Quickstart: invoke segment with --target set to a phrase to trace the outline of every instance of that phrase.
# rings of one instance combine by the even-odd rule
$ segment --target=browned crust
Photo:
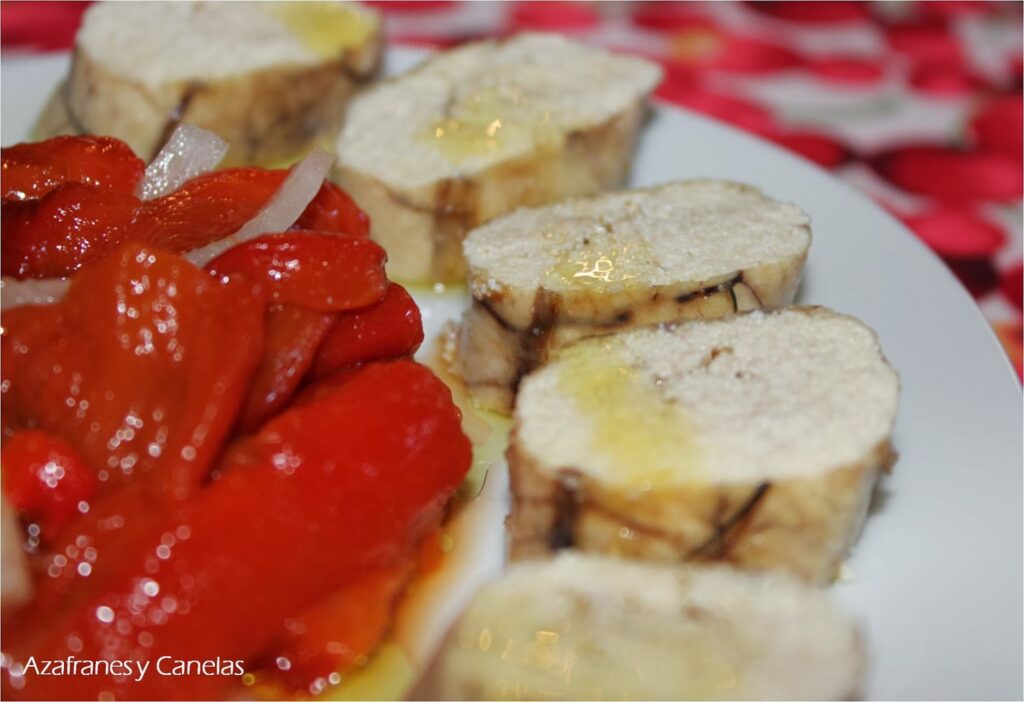
[[[358,50],[346,52],[336,59],[314,66],[268,68],[232,78],[207,82],[177,82],[155,91],[117,75],[83,52],[76,49],[69,77],[38,118],[34,134],[40,139],[67,133],[95,133],[115,136],[127,142],[141,157],[150,158],[157,152],[176,125],[184,121],[215,132],[231,144],[222,166],[277,162],[293,158],[318,140],[329,138],[339,129],[348,100],[377,70],[382,50],[379,34]]]
[[[816,476],[737,484],[706,483],[628,495],[610,491],[586,478],[579,469],[546,467],[522,451],[514,433],[508,454],[512,489],[512,509],[508,521],[511,559],[546,556],[563,547],[661,561],[727,562],[739,567],[754,569],[786,569],[813,583],[829,583],[859,534],[878,478],[897,458],[888,439],[882,442],[855,465],[840,467]]]
[[[510,413],[514,396],[522,377],[545,362],[551,353],[568,343],[585,337],[602,335],[640,326],[693,319],[716,318],[747,311],[786,304],[791,298],[793,286],[787,286],[781,295],[775,291],[758,291],[740,271],[719,278],[695,289],[689,284],[680,292],[668,287],[645,289],[646,299],[594,308],[594,315],[588,319],[577,315],[568,318],[563,314],[561,297],[543,288],[537,290],[532,307],[532,318],[526,328],[520,328],[503,318],[491,298],[481,297],[473,299],[471,311],[463,321],[463,343],[460,350],[459,367],[470,393],[489,408]],[[490,335],[509,348],[498,351],[493,344],[473,345],[471,336],[475,334]],[[479,360],[481,353],[490,356],[490,367],[486,373],[480,373]],[[493,370],[495,357],[508,358],[508,362],[499,373]],[[508,392],[495,392],[500,388]],[[504,331],[494,331],[495,326]]]

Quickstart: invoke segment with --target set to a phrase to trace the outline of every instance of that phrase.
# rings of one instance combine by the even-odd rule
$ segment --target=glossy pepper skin
[[[189,181],[177,190],[162,197],[144,203],[139,212],[133,235],[136,239],[177,252],[183,252],[209,244],[235,232],[256,215],[273,196],[288,175],[288,170],[270,170],[254,167],[226,169],[205,173]],[[310,229],[364,238],[369,234],[368,218],[345,193],[332,183],[325,182],[292,228],[302,230]]]
[[[332,673],[345,674],[356,668],[372,654],[374,649],[387,633],[402,594],[416,572],[415,558],[409,558],[396,565],[369,573],[301,613],[286,619],[284,630],[258,667],[272,671],[272,676],[286,688],[299,693],[314,694],[325,687]]]
[[[266,339],[260,360],[251,382],[236,425],[236,433],[248,433],[254,431],[265,421],[287,406],[307,374],[319,347],[334,323],[335,315],[312,310],[296,305],[273,305],[266,312]]]
[[[20,201],[40,198],[64,183],[70,182],[105,188],[125,194],[133,194],[145,171],[145,165],[123,141],[110,137],[83,135],[79,136],[61,136],[40,142],[19,144],[0,150],[0,179],[3,201]]]
[[[232,430],[263,348],[265,296],[260,287],[241,280],[223,284],[176,255],[128,243],[76,275],[64,300],[51,305],[19,307],[2,312],[0,407],[4,423],[5,456],[23,430],[42,430],[66,443],[82,460],[94,484],[84,512],[66,513],[59,529],[44,532],[44,545],[32,560],[38,573],[35,597],[12,626],[35,629],[103,584],[120,549],[130,549],[148,525],[177,503],[187,499],[208,476]]]
[[[93,471],[70,445],[57,436],[34,430],[18,431],[6,441],[0,454],[4,493],[26,520],[39,526],[41,539],[52,540],[83,508],[87,509],[96,489],[96,479]]]
[[[269,672],[271,680],[281,684],[287,690],[298,695],[318,694],[328,687],[333,673],[340,673],[342,677],[364,665],[391,630],[404,594],[415,578],[435,572],[442,566],[444,555],[441,530],[437,529],[424,539],[416,551],[397,565],[365,574],[357,581],[308,609],[287,619],[282,633],[259,663],[260,670]]]
[[[469,445],[448,391],[427,369],[412,362],[375,362],[410,355],[423,340],[418,310],[405,290],[386,281],[382,249],[368,240],[369,220],[343,191],[326,182],[289,232],[261,237],[228,251],[203,272],[175,255],[235,232],[271,199],[288,172],[238,168],[206,174],[162,198],[142,203],[134,197],[142,164],[113,139],[103,154],[76,138],[4,150],[5,181],[28,188],[3,192],[4,272],[27,278],[76,274],[66,298],[55,305],[17,308],[2,314],[4,482],[26,521],[40,526],[32,557],[37,589],[31,604],[4,619],[2,689],[4,697],[75,698],[114,694],[119,698],[211,698],[236,694],[237,676],[148,677],[139,683],[103,678],[18,678],[16,663],[27,655],[135,658],[236,658],[257,667],[276,651],[295,660],[285,684],[301,687],[340,668],[358,665],[388,630],[394,605],[417,565],[416,546],[440,524],[444,504],[469,469]],[[311,368],[331,330],[339,324],[329,377],[311,382]]]
[[[224,279],[239,275],[262,284],[268,292],[271,304],[294,304],[322,312],[343,312],[371,306],[384,299],[388,284],[384,269],[386,254],[378,244],[371,240],[318,232],[296,231],[260,236],[233,247],[208,263],[205,268],[214,277]]]
[[[2,193],[2,274],[16,277],[55,277],[69,274],[88,261],[96,259],[126,239],[139,202],[134,193],[146,167],[125,143],[113,138],[84,135],[56,137],[42,142],[17,144],[0,150],[0,162]]]
[[[384,298],[388,285],[384,270],[385,254],[379,245],[367,239],[317,232],[292,231],[261,236],[234,247],[207,263],[206,270],[219,281],[240,278],[259,282],[267,292],[270,305],[267,316],[267,341],[238,424],[238,431],[252,431],[287,403],[304,379],[324,339],[334,325],[337,311],[342,313],[374,305]]]
[[[352,198],[339,187],[326,180],[314,199],[296,222],[293,229],[335,232],[359,238],[368,238],[370,234],[370,218],[355,202]]]
[[[420,312],[411,295],[401,286],[395,283],[389,283],[385,298],[374,306],[340,315],[320,347],[314,363],[313,372],[314,377],[321,377],[358,364],[372,360],[411,356],[419,347],[424,337]]]
[[[64,277],[91,261],[98,259],[125,241],[133,241],[175,252],[184,252],[212,243],[237,231],[269,202],[288,175],[288,170],[269,170],[255,167],[227,169],[205,173],[185,183],[178,190],[153,200],[141,201],[134,194],[145,167],[123,142],[107,137],[59,137],[42,142],[3,148],[2,274],[22,278]],[[343,191],[326,181],[292,228],[313,229],[365,239],[369,233],[369,219]]]
[[[160,657],[253,659],[275,640],[285,617],[324,599],[369,572],[397,563],[435,526],[444,504],[468,471],[472,450],[460,427],[461,418],[447,388],[426,368],[410,361],[372,364],[356,372],[349,381],[307,405],[286,411],[224,453],[217,470],[218,478],[151,533],[145,546],[121,555],[118,574],[104,591],[39,631],[25,631],[3,645],[16,665],[4,671],[4,695],[36,699],[93,698],[110,691],[119,699],[210,698],[224,694],[238,679],[220,676],[167,677],[149,674],[139,683],[102,677],[54,678],[12,675],[27,656],[96,658],[105,656],[154,661]]]
[[[134,220],[140,201],[130,193],[74,182],[67,182],[57,186],[40,198],[18,202],[4,202],[0,208],[3,235],[0,239],[0,269],[4,275],[19,278],[39,278],[62,277],[73,273],[89,262],[97,260],[130,237]]]
[[[171,251],[182,252],[207,245],[233,233],[255,216],[281,185],[288,171],[273,171],[257,168],[232,168],[202,174],[188,181],[175,191],[144,203],[139,210],[133,232],[134,238]]]
[[[74,277],[65,299],[52,305],[19,307],[2,312],[0,405],[6,434],[18,429],[40,429],[58,435],[70,444],[96,472],[98,497],[127,482],[152,479],[153,490],[184,500],[207,473],[220,452],[240,408],[263,347],[265,301],[260,288],[240,279],[223,284],[176,255],[127,243]]]

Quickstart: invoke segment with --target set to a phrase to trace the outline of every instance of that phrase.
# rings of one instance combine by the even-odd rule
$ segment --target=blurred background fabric
[[[1022,193],[1024,189],[1024,104],[1022,100],[1022,3],[1014,2],[503,2],[422,1],[368,2],[384,14],[390,41],[436,48],[526,30],[555,31],[610,48],[642,54],[661,63],[667,72],[657,97],[765,138],[819,165],[863,191],[901,220],[940,256],[979,303],[1020,375],[1022,364]],[[3,2],[0,29],[4,53],[68,50],[87,3],[53,2]]]

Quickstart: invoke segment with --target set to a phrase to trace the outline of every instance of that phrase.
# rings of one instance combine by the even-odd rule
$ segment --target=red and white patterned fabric
[[[1024,192],[1024,103],[1022,99],[1022,4],[1015,2],[592,2],[460,2],[429,0],[422,2],[369,2],[385,14],[387,35],[391,42],[437,47],[529,29],[563,32],[585,41],[650,57],[664,65],[667,77],[657,92],[660,98],[742,128],[808,158],[864,191],[898,217],[942,258],[977,300],[1020,374],[1022,361],[1022,199]],[[85,5],[74,3],[2,3],[2,47],[57,51],[69,46]]]

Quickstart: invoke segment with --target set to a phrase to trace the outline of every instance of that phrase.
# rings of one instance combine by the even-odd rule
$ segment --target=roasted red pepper
[[[374,360],[412,355],[423,341],[424,335],[419,310],[411,296],[401,285],[390,283],[383,301],[372,307],[340,315],[321,346],[316,358],[313,375],[319,377],[356,364]]]
[[[140,681],[99,676],[49,677],[18,673],[30,654],[38,659],[121,659],[156,662],[162,658],[253,660],[273,642],[285,617],[316,603],[372,572],[399,562],[438,522],[443,505],[467,472],[472,454],[448,389],[427,368],[409,361],[368,365],[336,390],[305,406],[288,410],[228,451],[218,465],[218,479],[183,506],[178,514],[151,532],[144,547],[121,554],[119,572],[102,593],[59,617],[42,630],[23,628],[5,634],[4,649],[8,656],[3,694],[34,698],[93,698],[108,693],[122,699],[210,698],[222,695],[238,678],[230,675],[144,676]]]
[[[149,536],[174,510],[174,503],[151,493],[143,483],[130,483],[107,495],[90,501],[87,512],[69,521],[53,539],[43,540],[32,560],[33,571],[37,574],[33,600],[4,622],[6,631],[45,631],[49,624],[101,592],[109,581],[117,575],[121,556],[145,545]],[[4,643],[9,641],[5,632]]]
[[[10,502],[29,521],[39,525],[42,539],[53,539],[68,522],[87,508],[96,488],[96,479],[93,471],[69,444],[58,437],[41,431],[28,430],[15,433],[4,444],[0,460],[3,466],[3,489]]]
[[[2,171],[2,193],[4,201],[16,201],[40,198],[64,183],[79,183],[106,188],[126,194],[133,194],[144,173],[145,165],[124,142],[114,138],[85,135],[81,136],[61,136],[35,143],[22,143],[0,150],[0,159]]]
[[[309,369],[320,345],[334,323],[332,312],[356,309],[377,303],[385,294],[387,283],[383,266],[386,255],[378,245],[368,240],[330,234],[307,232],[289,232],[256,238],[231,249],[209,263],[206,269],[216,278],[224,280],[239,276],[262,283],[273,305],[268,314],[267,341],[259,368],[250,389],[238,426],[241,432],[251,431],[289,401]]]
[[[302,613],[285,620],[283,635],[270,647],[270,654],[259,666],[270,671],[274,677],[291,690],[314,694],[323,691],[333,673],[346,673],[364,663],[390,628],[399,599],[415,571],[415,559],[409,558],[396,565],[368,574]]]
[[[359,363],[411,355],[424,338],[417,308],[404,289],[387,283],[382,249],[368,240],[369,220],[343,191],[326,182],[289,232],[261,237],[221,254],[205,273],[175,255],[234,233],[265,207],[288,173],[252,168],[209,173],[156,200],[142,203],[133,196],[143,168],[120,141],[77,137],[4,150],[3,269],[24,278],[75,274],[67,295],[59,304],[11,309],[2,314],[2,384],[4,488],[25,518],[43,529],[33,560],[37,589],[30,605],[5,617],[3,694],[31,697],[205,698],[231,694],[237,675],[146,676],[136,682],[104,676],[41,677],[17,674],[27,656],[92,660],[222,659],[256,665],[274,650],[292,662],[292,685],[351,666],[369,654],[390,625],[392,608],[416,565],[416,546],[439,525],[444,504],[468,470],[471,452],[449,392],[426,368],[411,362]],[[329,334],[334,337],[318,362],[330,377],[308,384],[311,366]],[[281,630],[286,617],[304,627],[302,633]]]
[[[238,432],[246,433],[255,430],[262,423],[285,407],[306,375],[321,343],[333,324],[335,315],[316,311],[294,305],[276,305],[268,310],[266,322],[266,339],[260,362],[251,382],[236,428]]]
[[[295,224],[294,229],[336,232],[359,238],[368,238],[370,233],[370,219],[343,190],[333,183],[325,182],[318,193]]]
[[[159,491],[183,498],[206,475],[234,423],[262,349],[265,301],[256,287],[241,280],[223,283],[173,254],[128,244],[75,275],[65,299],[53,305],[20,307],[2,313],[2,408],[7,429],[38,428],[63,437],[97,472],[101,491],[155,471]]]
[[[144,165],[123,142],[108,137],[63,137],[3,149],[3,274],[21,277],[54,277],[70,275],[85,263],[97,259],[124,241],[135,241],[180,253],[212,243],[239,230],[271,200],[289,171],[257,168],[236,168],[207,173],[190,180],[173,193],[143,203],[133,195],[144,172]],[[325,182],[291,229],[312,229],[366,239],[369,233],[369,219],[347,195],[335,185]]]
[[[261,282],[269,293],[271,302],[275,304],[294,304],[322,312],[347,311],[371,306],[384,298],[388,285],[384,270],[385,252],[379,245],[369,240],[314,232],[288,232],[261,236],[233,247],[207,264],[206,269],[216,278],[228,278],[240,274],[249,279]]]
[[[277,190],[287,175],[287,171],[273,171],[257,168],[233,168],[203,174],[188,181],[174,192],[143,203],[132,232],[133,239],[176,252],[183,252],[206,245],[234,233],[257,214]]]
[[[415,577],[431,573],[439,568],[444,558],[440,530],[435,530],[424,539],[415,553],[410,553],[401,563],[379,571],[367,573],[360,580],[330,596],[308,610],[285,620],[283,633],[259,663],[260,668],[269,671],[274,681],[299,694],[318,694],[330,685],[332,674],[339,673],[343,676],[365,664],[393,626],[402,595]]]
[[[288,170],[269,170],[251,167],[229,169],[207,173],[190,180],[174,192],[143,204],[132,232],[133,239],[179,252],[183,252],[209,244],[237,231],[267,204],[287,177]],[[345,194],[332,184],[325,183],[295,224],[295,229],[313,229],[365,238],[368,234],[368,218]]]
[[[0,211],[3,235],[0,239],[2,258],[0,265],[3,274],[20,278],[62,277],[72,274],[84,264],[102,257],[130,236],[133,222],[140,202],[134,195],[108,188],[69,182],[58,186],[41,198],[22,202],[4,202]]]

